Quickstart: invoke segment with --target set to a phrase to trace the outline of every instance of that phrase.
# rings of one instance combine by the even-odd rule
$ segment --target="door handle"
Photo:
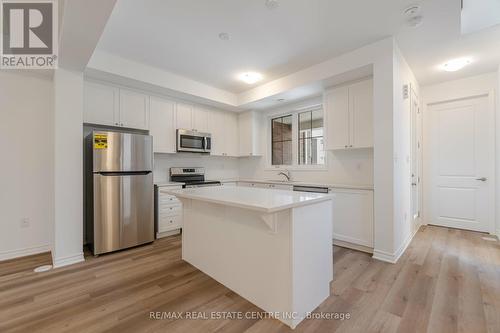
[[[417,183],[411,183],[412,186],[417,186]]]
[[[476,178],[476,180],[484,182],[488,180],[487,179],[486,177],[479,177],[481,178]]]

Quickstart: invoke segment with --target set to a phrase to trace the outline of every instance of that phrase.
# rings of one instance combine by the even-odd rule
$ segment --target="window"
[[[292,165],[292,115],[284,116],[272,119],[272,161],[272,165]]]
[[[322,110],[314,110],[298,113],[298,124],[299,128],[298,132],[299,136],[298,141],[298,164],[303,165],[325,165],[325,158],[323,134],[323,117]]]
[[[295,112],[270,119],[271,123],[271,145],[270,149],[272,166],[302,167],[303,166],[324,166],[326,163],[326,154],[324,150],[323,110],[319,107],[315,107]]]

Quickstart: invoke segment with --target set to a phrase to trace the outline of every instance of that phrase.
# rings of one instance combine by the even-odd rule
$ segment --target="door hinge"
[[[409,87],[408,85],[404,85],[403,88],[403,97],[404,99],[408,99],[409,97]]]

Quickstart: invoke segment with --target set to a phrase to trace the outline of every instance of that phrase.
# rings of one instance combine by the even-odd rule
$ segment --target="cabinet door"
[[[350,139],[352,148],[356,148],[373,147],[373,80],[368,80],[354,84],[349,87],[350,107],[350,132],[351,136]]]
[[[149,128],[149,96],[144,94],[129,90],[120,89],[120,126],[130,128],[148,130]]]
[[[333,202],[333,216],[332,220],[333,230],[333,238],[341,241],[373,248],[373,192],[366,190],[344,190],[336,189],[331,192],[335,194]]]
[[[345,149],[349,147],[349,87],[340,87],[326,92],[324,97],[325,111],[324,113],[326,129],[326,150]]]
[[[193,125],[192,117],[193,113],[193,106],[189,104],[181,103],[177,103],[176,111],[176,115],[177,129],[184,129],[191,130],[194,128]]]
[[[192,116],[192,124],[194,130],[201,132],[208,132],[208,126],[209,110],[206,109],[202,107],[196,106],[193,111]]]
[[[226,112],[225,115],[225,145],[226,149],[225,150],[226,156],[239,156],[239,140],[238,125],[238,121],[237,114],[233,112]]]
[[[153,137],[153,151],[156,153],[176,153],[176,139],[175,102],[168,100],[155,97],[151,97],[150,112],[150,117],[151,121],[150,128],[150,133]]]
[[[225,113],[220,111],[214,111],[216,110],[210,112],[209,123],[209,131],[212,136],[212,140],[211,155],[220,156],[224,156],[226,153],[225,127]]]
[[[84,87],[84,122],[87,123],[114,126],[119,126],[119,89],[116,87],[105,85],[93,82],[86,81]]]
[[[260,151],[259,147],[260,141],[259,134],[258,129],[259,131],[258,115],[253,112],[246,112],[239,114],[238,119],[239,146],[239,156],[256,156],[260,155]]]

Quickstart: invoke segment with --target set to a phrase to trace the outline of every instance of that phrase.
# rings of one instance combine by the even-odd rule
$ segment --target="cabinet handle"
[[[351,148],[354,146],[352,145],[348,146]]]
[[[124,126],[123,123],[119,124],[123,127]]]
[[[345,148],[348,148],[348,145],[345,145]]]
[[[120,123],[115,123],[116,126],[120,125],[118,124]]]

